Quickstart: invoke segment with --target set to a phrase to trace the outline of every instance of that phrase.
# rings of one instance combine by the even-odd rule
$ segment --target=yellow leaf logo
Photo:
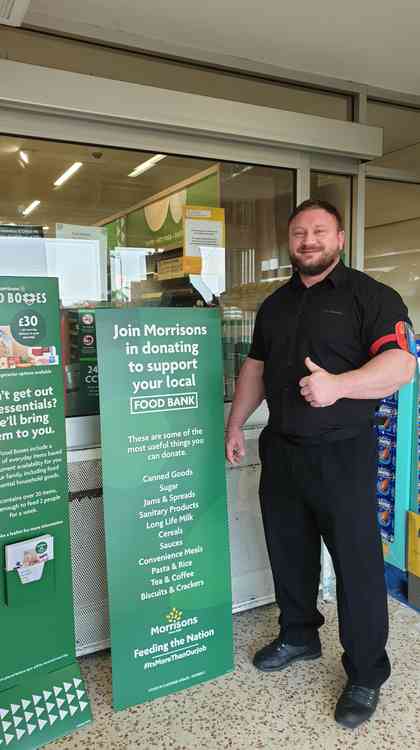
[[[166,620],[170,623],[172,623],[180,621],[182,617],[183,613],[182,611],[175,609],[177,608],[172,608],[172,609],[166,616]]]

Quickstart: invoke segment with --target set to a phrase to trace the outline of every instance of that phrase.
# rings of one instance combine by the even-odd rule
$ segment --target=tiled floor
[[[87,728],[47,746],[49,750],[64,748],[68,750],[203,750],[342,750],[382,750],[420,747],[420,615],[390,599],[391,630],[389,651],[393,666],[392,678],[383,688],[379,706],[373,720],[355,731],[345,730],[336,725],[333,718],[335,704],[344,682],[344,674],[341,667],[335,604],[320,605],[327,621],[321,632],[324,656],[316,662],[301,663],[281,673],[264,675],[253,668],[251,660],[254,651],[277,634],[277,611],[273,605],[234,615],[236,655],[236,669],[233,674],[206,684],[117,713],[111,708],[111,669],[109,653],[103,653],[81,659],[81,666],[89,688],[95,721]]]

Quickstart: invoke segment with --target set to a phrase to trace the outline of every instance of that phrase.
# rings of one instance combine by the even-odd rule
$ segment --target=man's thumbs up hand
[[[313,407],[324,407],[332,405],[340,398],[339,377],[328,372],[317,364],[312,361],[308,355],[305,359],[305,365],[311,374],[303,378],[299,381],[300,391],[303,398]]]
[[[326,372],[320,366],[316,364],[311,360],[309,356],[307,356],[304,361],[305,365],[307,368],[311,373],[318,372]]]

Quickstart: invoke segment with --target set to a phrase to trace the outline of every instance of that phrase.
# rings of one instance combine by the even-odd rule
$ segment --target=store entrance
[[[119,149],[4,136],[0,140],[0,164],[2,184],[9,186],[0,199],[0,252],[5,273],[58,275],[63,316],[63,339],[66,392],[66,413],[68,418],[91,417],[98,413],[94,310],[98,305],[197,306],[219,306],[223,323],[225,374],[225,400],[231,400],[237,374],[250,343],[256,309],[265,297],[289,278],[291,271],[287,250],[287,218],[295,202],[296,174],[294,170]],[[24,364],[25,352],[2,352],[1,367],[9,366],[5,355],[14,356],[16,366]],[[45,239],[43,258],[40,241]]]
[[[0,197],[0,249],[2,274],[56,276],[59,280],[68,459],[73,580],[77,654],[87,653],[109,646],[109,628],[103,516],[95,317],[98,307],[167,307],[175,309],[213,307],[220,309],[224,365],[224,398],[231,401],[237,376],[250,344],[256,311],[263,299],[291,277],[287,244],[287,220],[295,203],[297,170],[292,169],[169,155],[161,152],[136,151],[7,136],[0,139],[0,165],[2,184],[9,186]],[[258,501],[259,460],[257,446],[262,424],[247,430],[248,456],[239,469],[227,469],[233,602],[235,611],[273,600],[272,580],[266,551]],[[31,366],[35,358],[48,357],[50,353],[16,346],[6,326],[0,326],[0,364],[2,368]]]

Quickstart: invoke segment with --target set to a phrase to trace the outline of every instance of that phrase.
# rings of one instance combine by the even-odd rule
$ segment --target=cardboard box
[[[190,274],[197,275],[201,274],[201,257],[189,257],[184,256],[173,259],[167,259],[163,260],[158,263],[158,278],[160,281],[174,278]]]
[[[150,278],[140,281],[132,281],[130,284],[130,298],[132,303],[144,304],[146,302],[155,301],[159,302],[162,295],[163,289],[162,284],[155,278]]]
[[[409,512],[408,531],[408,572],[420,579],[420,513]]]

